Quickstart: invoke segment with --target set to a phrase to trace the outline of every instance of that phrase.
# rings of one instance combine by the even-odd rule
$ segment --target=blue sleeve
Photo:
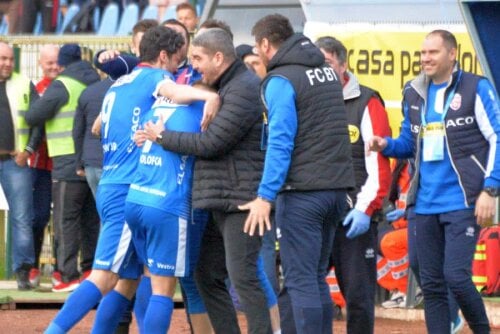
[[[274,200],[286,179],[291,160],[292,153],[294,148],[294,142],[297,131],[297,113],[295,104],[296,96],[294,89],[290,82],[286,79],[281,77],[272,77],[268,82],[265,88],[265,100],[268,108],[269,130],[269,134],[263,174],[261,182],[258,191],[258,195],[269,200]]]
[[[408,105],[403,101],[403,108],[404,118],[402,123],[401,128],[400,134],[398,138],[394,139],[387,137],[386,138],[388,145],[382,152],[384,156],[404,159],[407,158],[413,158],[415,153],[415,144],[413,136],[411,132],[411,126],[408,113],[409,111]]]
[[[95,55],[94,60],[94,64],[97,68],[110,76],[114,80],[118,79],[120,76],[131,73],[135,66],[139,65],[139,60],[137,57],[128,55],[121,55],[117,58],[111,61],[104,63],[99,63],[97,60],[100,53],[105,50],[101,50]]]
[[[484,79],[479,81],[477,88],[477,94],[475,108],[475,114],[479,128],[485,138],[489,144],[489,150],[485,176],[484,186],[500,187],[500,112],[498,96],[495,90],[488,80]]]

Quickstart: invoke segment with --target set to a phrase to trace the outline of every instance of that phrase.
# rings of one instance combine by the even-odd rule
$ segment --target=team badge
[[[456,111],[461,107],[462,99],[460,94],[456,93],[453,98],[451,102],[450,107],[452,110]]]
[[[360,130],[355,126],[351,124],[348,125],[348,130],[351,144],[357,142],[360,136]]]

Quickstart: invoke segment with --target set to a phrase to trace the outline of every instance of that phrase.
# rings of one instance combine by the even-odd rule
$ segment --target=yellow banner
[[[425,36],[432,30],[417,32],[398,31],[394,32],[388,31],[350,31],[336,30],[334,26],[319,25],[308,30],[307,35],[314,41],[321,36],[332,36],[340,40],[346,47],[348,51],[348,69],[356,75],[361,83],[380,92],[385,101],[390,120],[393,135],[397,135],[402,118],[401,111],[402,88],[406,82],[412,79],[420,73],[420,49]],[[467,32],[452,32],[457,37],[458,47],[458,60],[463,70],[478,74],[482,73],[471,41]]]

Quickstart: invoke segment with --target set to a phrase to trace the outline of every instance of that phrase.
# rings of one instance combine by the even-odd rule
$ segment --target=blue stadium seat
[[[57,33],[62,35],[64,31],[70,22],[76,14],[80,11],[80,7],[75,4],[71,4],[68,8],[62,20],[62,22],[57,29]],[[74,29],[75,28],[71,29],[74,30]]]
[[[35,35],[39,35],[43,33],[42,28],[42,17],[40,12],[39,12],[36,17],[35,26],[34,24],[33,34]]]
[[[164,15],[162,22],[169,19],[175,19],[176,17],[176,5],[172,5],[168,7]]]
[[[4,14],[1,21],[0,26],[0,35],[7,35],[8,33],[8,25],[6,15]]]
[[[152,19],[157,20],[158,18],[158,9],[156,5],[148,5],[144,10],[142,14],[141,20],[146,19]]]
[[[96,6],[93,11],[93,24],[94,30],[97,30],[98,26],[99,28],[100,20],[100,8],[97,6]]]
[[[131,4],[127,5],[127,6],[123,12],[118,29],[117,30],[116,35],[123,36],[130,34],[132,31],[133,26],[137,23],[139,15],[139,8],[137,4]]]
[[[110,3],[105,8],[101,18],[101,22],[98,30],[97,31],[97,35],[102,36],[110,36],[115,34],[117,29],[119,17],[119,9],[117,3]]]

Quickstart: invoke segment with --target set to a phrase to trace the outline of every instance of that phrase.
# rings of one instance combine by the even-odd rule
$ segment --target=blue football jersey
[[[191,204],[192,182],[195,156],[180,154],[163,149],[160,145],[154,142],[146,141],[140,153],[139,162],[135,177],[129,189],[127,201],[163,210],[186,219],[190,218]],[[161,114],[167,131],[190,132],[199,132],[203,111],[203,102],[196,102],[189,105],[182,105],[174,104],[160,97],[146,117],[154,121],[158,120]]]
[[[103,151],[103,172],[99,183],[106,184],[130,184],[134,177],[140,150],[133,141],[134,134],[141,124],[145,113],[149,111],[156,100],[155,92],[159,83],[166,79],[173,80],[172,76],[169,72],[155,68],[137,66],[130,74],[120,77],[109,89],[104,99],[101,111],[102,122],[101,133],[101,140]]]

